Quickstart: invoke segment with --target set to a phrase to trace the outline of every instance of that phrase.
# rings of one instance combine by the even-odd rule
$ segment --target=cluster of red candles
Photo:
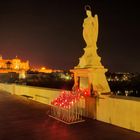
[[[85,89],[85,90],[78,89],[75,91],[62,91],[62,93],[58,98],[54,99],[51,103],[52,105],[67,109],[70,109],[78,100],[79,102],[80,97],[83,96],[89,96],[89,90]]]

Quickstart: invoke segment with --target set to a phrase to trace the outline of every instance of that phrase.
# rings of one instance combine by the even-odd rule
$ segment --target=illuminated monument
[[[97,118],[96,111],[97,113],[97,106],[96,102],[97,96],[103,93],[110,93],[110,89],[105,75],[106,70],[101,63],[101,58],[98,56],[97,51],[98,26],[98,18],[96,14],[93,18],[90,6],[86,6],[85,8],[86,10],[87,18],[84,19],[83,28],[83,36],[86,43],[86,47],[84,48],[84,52],[83,56],[79,59],[79,64],[72,70],[70,71],[74,72],[74,79],[75,83],[72,91],[63,92],[58,98],[54,99],[51,103],[51,113],[50,117],[52,117],[67,124],[70,124],[84,121],[82,117],[83,116],[95,119]]]
[[[101,57],[98,56],[97,52],[97,48],[98,30],[98,16],[96,15],[92,16],[92,14],[90,6],[86,6],[85,8],[87,16],[84,20],[83,25],[83,37],[86,43],[86,47],[84,48],[84,52],[83,56],[79,58],[79,63],[72,71],[74,72],[75,82],[75,87],[84,88],[88,88],[92,90],[91,92],[93,91],[97,91],[97,94],[110,92],[110,89],[107,80],[105,76],[105,72],[107,72],[107,71],[101,63]]]
[[[28,70],[29,68],[29,61],[24,61],[26,62],[21,61],[16,55],[16,58],[12,59],[3,59],[1,55],[0,56],[0,70],[5,70],[10,71],[8,70],[12,71],[10,70],[16,70],[14,71],[18,70],[16,71],[21,70]]]

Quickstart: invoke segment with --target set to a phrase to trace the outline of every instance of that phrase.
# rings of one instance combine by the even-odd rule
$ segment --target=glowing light
[[[48,69],[44,67],[42,67],[37,71],[45,73],[52,73],[52,69]]]
[[[42,67],[41,70],[46,70],[46,68],[44,67]]]
[[[52,105],[67,109],[71,109],[74,105],[74,104],[78,102],[80,98],[87,96],[91,95],[90,94],[89,89],[82,89],[84,90],[80,89],[75,90],[77,91],[62,91],[60,96],[59,97],[54,99],[51,103]]]

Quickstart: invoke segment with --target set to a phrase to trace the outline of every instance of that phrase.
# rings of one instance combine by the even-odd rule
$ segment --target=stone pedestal
[[[93,87],[93,91],[97,91],[98,94],[102,93],[106,93],[111,91],[110,90],[108,83],[106,79],[105,72],[108,70],[103,67],[96,67],[94,68],[76,68],[72,70],[71,70],[74,74],[75,86],[78,86],[80,88],[89,88],[91,91]]]
[[[78,66],[74,67],[77,69],[78,68],[91,68],[100,67],[104,67],[102,66],[100,60],[101,62],[101,57],[98,56],[97,51],[97,47],[92,47],[94,46],[88,47],[88,46],[84,48],[84,55],[83,56],[79,58],[79,62]]]
[[[102,93],[106,93],[111,91],[110,90],[105,74],[107,71],[101,63],[101,57],[98,56],[97,51],[97,46],[93,46],[89,47],[88,46],[83,50],[85,51],[82,57],[79,58],[79,64],[72,70],[70,71],[74,72],[75,84],[75,86],[78,86],[80,88],[88,88],[94,91],[97,91],[98,94]]]

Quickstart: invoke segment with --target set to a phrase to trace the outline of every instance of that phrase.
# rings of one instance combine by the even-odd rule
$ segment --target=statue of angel
[[[98,36],[98,17],[96,14],[93,18],[90,6],[85,6],[86,13],[87,17],[84,19],[83,28],[83,36],[85,41],[87,45],[87,47],[96,47],[97,40]]]

